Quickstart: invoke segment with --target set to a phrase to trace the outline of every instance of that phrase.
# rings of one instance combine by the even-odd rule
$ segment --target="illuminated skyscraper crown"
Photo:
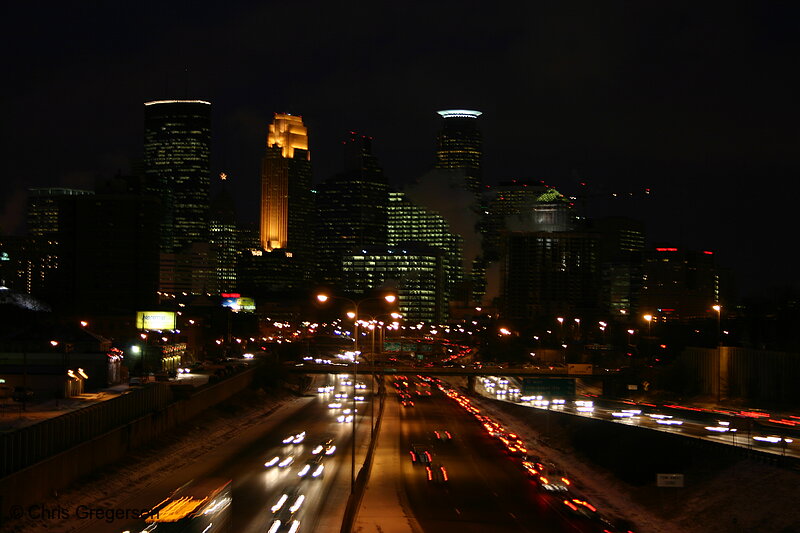
[[[286,114],[276,113],[274,119],[273,123],[269,125],[268,142],[268,147],[277,146],[282,149],[282,156],[286,158],[294,158],[294,149],[299,149],[308,150],[308,132],[302,121],[302,117]]]

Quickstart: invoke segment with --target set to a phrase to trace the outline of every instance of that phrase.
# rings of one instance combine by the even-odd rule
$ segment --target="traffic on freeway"
[[[209,520],[209,514],[195,504],[203,499],[199,496],[189,501],[171,490],[160,494],[153,490],[139,496],[143,507],[152,511],[142,520],[111,527],[98,523],[92,531],[147,533],[199,532],[210,533],[215,531],[265,533],[312,531],[337,531],[341,526],[344,509],[350,490],[351,474],[352,440],[355,428],[359,447],[369,439],[370,395],[364,382],[346,374],[335,374],[318,379],[311,392],[316,397],[251,445],[237,453],[232,461],[211,466],[195,478],[189,485],[205,484],[208,479],[227,479],[225,506],[213,507],[215,519]],[[165,502],[174,501],[167,514],[163,511]]]
[[[771,454],[800,458],[800,446],[796,443],[800,436],[800,418],[793,416],[780,416],[753,410],[736,410],[669,404],[659,405],[648,403],[602,399],[592,394],[579,394],[572,398],[537,394],[524,394],[524,383],[511,376],[488,376],[479,379],[478,392],[487,397],[529,406],[533,408],[560,412],[660,431],[717,442],[722,444],[752,449]]]
[[[633,527],[621,518],[609,516],[592,504],[569,479],[568,474],[550,462],[546,462],[518,436],[511,433],[471,404],[468,399],[436,378],[420,376],[395,376],[392,382],[396,399],[400,407],[400,449],[405,458],[402,469],[403,489],[414,516],[424,531],[490,531],[554,532],[634,532]]]

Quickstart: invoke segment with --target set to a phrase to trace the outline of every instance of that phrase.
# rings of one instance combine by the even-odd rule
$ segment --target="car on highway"
[[[587,518],[593,520],[600,520],[599,514],[596,508],[587,501],[580,498],[565,498],[562,503],[563,503],[564,507],[570,514],[584,518]]]
[[[311,451],[312,455],[333,455],[336,450],[336,446],[332,438],[326,438],[314,447]]]
[[[304,430],[295,434],[289,435],[282,440],[283,444],[297,444],[301,443],[305,439],[306,433]]]
[[[300,522],[296,516],[302,505],[306,497],[295,489],[283,493],[271,508],[273,515],[271,524],[266,533],[275,533],[282,532],[295,533],[299,530]]]
[[[434,439],[440,442],[447,443],[452,441],[453,437],[452,433],[445,429],[438,430],[434,430],[433,433]]]
[[[411,457],[414,464],[429,466],[432,460],[432,454],[428,448],[424,445],[416,444],[412,444],[410,452]]]
[[[323,465],[324,455],[320,454],[307,461],[298,472],[297,476],[304,479],[317,479],[321,478],[324,471],[324,463]]]
[[[449,481],[449,476],[446,468],[441,464],[436,465],[426,465],[426,474],[428,482],[437,483],[444,483]]]
[[[291,454],[285,456],[277,455],[273,456],[266,461],[265,460],[264,466],[267,468],[275,467],[284,468],[290,465],[294,462],[295,457]]]

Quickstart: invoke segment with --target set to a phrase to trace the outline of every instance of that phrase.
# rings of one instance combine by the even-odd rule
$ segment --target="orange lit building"
[[[295,244],[290,237],[302,238],[293,231],[300,228],[290,228],[293,222],[299,222],[305,211],[300,203],[310,204],[311,169],[307,130],[302,121],[302,117],[276,113],[274,121],[269,127],[267,150],[262,162],[261,223],[260,231],[261,245],[264,250],[283,249]],[[294,209],[300,209],[302,213],[297,213]]]
[[[307,128],[303,124],[302,117],[288,114],[276,113],[273,122],[269,127],[266,152],[262,160],[261,183],[260,240],[259,263],[271,270],[270,264],[282,274],[274,281],[287,288],[298,287],[311,279],[311,257],[314,241],[312,220],[314,215],[314,202],[311,190],[311,167]]]

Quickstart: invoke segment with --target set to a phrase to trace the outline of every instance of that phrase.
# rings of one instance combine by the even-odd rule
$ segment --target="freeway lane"
[[[305,496],[305,501],[295,517],[302,522],[299,531],[336,532],[340,530],[344,510],[350,487],[351,447],[351,423],[338,423],[335,418],[346,408],[351,407],[351,400],[339,409],[329,409],[335,391],[346,390],[352,399],[353,387],[337,384],[331,393],[316,394],[297,410],[275,420],[266,420],[260,436],[243,444],[232,442],[229,449],[216,450],[201,457],[182,475],[166,482],[150,487],[125,503],[127,507],[150,508],[163,499],[174,489],[191,479],[224,478],[232,480],[231,531],[238,533],[263,533],[270,527],[273,517],[270,509],[285,491],[296,490]],[[324,438],[333,438],[337,448],[334,454],[324,460],[325,470],[320,479],[301,479],[296,475],[311,456],[311,449]],[[363,451],[369,443],[369,401],[358,402],[357,467],[363,460]],[[139,522],[116,522],[110,525],[92,521],[84,524],[83,530],[113,533],[141,531],[143,524]],[[276,466],[265,468],[264,463],[275,456],[285,458],[289,454],[295,454],[295,462],[283,468]],[[283,444],[283,439],[306,431],[303,442]],[[334,384],[343,378],[331,376],[318,380],[320,386],[325,378]]]
[[[432,397],[414,397],[415,407],[401,407],[401,426],[399,448],[404,455],[402,467],[403,486],[411,509],[417,521],[426,532],[458,531],[462,533],[493,531],[502,532],[591,532],[599,530],[596,524],[567,517],[556,511],[556,501],[536,488],[530,481],[518,462],[505,454],[474,419],[456,404],[434,388]],[[442,483],[428,481],[424,466],[412,464],[409,451],[414,443],[431,451],[433,466],[445,465],[450,479]],[[436,441],[433,431],[447,429],[454,437],[451,442]]]
[[[575,401],[569,400],[561,405],[534,400],[524,401],[519,392],[514,393],[512,386],[519,387],[512,378],[505,376],[490,376],[477,381],[476,391],[486,397],[526,405],[533,408],[592,418],[609,422],[638,426],[642,428],[716,442],[721,444],[754,450],[767,454],[800,458],[800,448],[798,444],[798,432],[797,428],[768,426],[763,420],[731,416],[730,411],[718,411],[687,407],[671,407],[610,400],[580,395],[580,401],[589,402],[589,406],[578,406]],[[764,441],[767,437],[774,442]]]

